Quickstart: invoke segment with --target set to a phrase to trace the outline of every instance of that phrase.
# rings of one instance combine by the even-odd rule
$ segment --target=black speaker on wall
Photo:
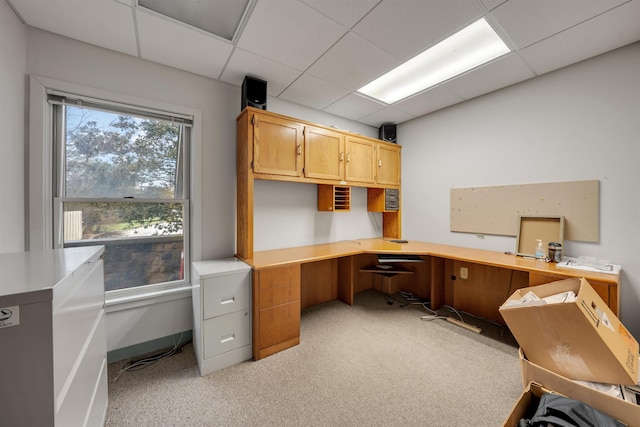
[[[384,124],[380,126],[379,131],[379,139],[389,142],[397,143],[396,134],[396,124]]]
[[[267,82],[263,80],[245,75],[242,86],[241,110],[248,106],[266,110],[267,108]]]

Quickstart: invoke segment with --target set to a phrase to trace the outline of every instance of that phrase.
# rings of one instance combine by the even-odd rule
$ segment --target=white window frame
[[[190,254],[190,261],[200,260],[202,249],[201,233],[202,227],[202,216],[198,209],[192,209],[200,204],[201,196],[201,182],[195,179],[201,176],[201,167],[202,135],[201,127],[202,115],[200,110],[173,104],[51,79],[39,76],[30,76],[29,134],[29,215],[28,240],[29,250],[46,250],[54,248],[53,199],[53,188],[55,184],[53,174],[53,151],[52,140],[51,105],[47,102],[48,92],[60,92],[159,111],[170,111],[176,114],[193,117],[190,146],[190,200],[187,210],[190,229],[189,236],[185,236],[185,245],[189,244]],[[191,284],[177,284],[171,282],[110,291],[105,295],[108,311],[110,305],[117,305],[123,309],[182,297],[191,292]],[[190,269],[185,262],[185,272]]]

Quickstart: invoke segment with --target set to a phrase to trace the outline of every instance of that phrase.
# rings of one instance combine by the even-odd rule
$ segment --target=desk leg
[[[444,302],[444,286],[445,264],[445,260],[441,258],[431,257],[431,266],[430,283],[431,295],[430,299],[431,303],[431,309],[436,310],[442,306]]]

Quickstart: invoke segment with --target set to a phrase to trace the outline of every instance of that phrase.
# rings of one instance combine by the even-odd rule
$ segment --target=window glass
[[[188,220],[187,209],[186,164],[189,128],[183,124],[137,116],[130,113],[130,108],[119,112],[110,107],[104,110],[57,104],[54,108],[54,123],[59,129],[56,139],[57,165],[57,194],[54,212],[58,244],[65,247],[104,244],[105,287],[107,291],[171,282],[185,282],[186,241]]]
[[[178,169],[178,153],[180,146],[181,125],[160,121],[76,107],[66,107],[65,180],[65,197],[123,197],[172,199],[176,196],[175,186]]]

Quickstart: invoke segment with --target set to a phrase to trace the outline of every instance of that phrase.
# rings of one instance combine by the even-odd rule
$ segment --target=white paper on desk
[[[619,274],[622,266],[614,264],[607,260],[603,260],[593,257],[581,256],[576,258],[567,258],[556,264],[556,268],[563,268],[610,274]]]

